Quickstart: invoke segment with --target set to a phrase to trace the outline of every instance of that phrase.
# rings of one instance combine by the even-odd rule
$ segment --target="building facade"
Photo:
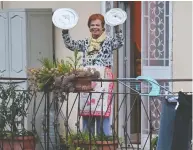
[[[3,9],[30,8],[52,8],[53,11],[59,8],[72,8],[78,13],[79,17],[78,24],[72,29],[70,31],[71,36],[75,39],[82,39],[89,36],[89,31],[87,25],[87,20],[90,15],[94,13],[101,13],[103,14],[112,8],[121,8],[127,12],[127,19],[125,23],[120,26],[125,36],[125,46],[114,52],[114,73],[116,78],[133,78],[141,75],[144,76],[150,76],[156,79],[192,79],[192,2],[178,1],[156,1],[130,2],[102,1],[104,2],[96,1],[82,1],[75,2],[71,1],[57,1],[59,2],[49,1],[46,2],[42,1],[32,2],[22,1],[1,1],[0,6]],[[72,52],[65,48],[62,37],[61,29],[54,27],[53,30],[53,56],[57,59],[63,59],[64,57],[72,55]],[[131,117],[131,123],[128,124],[128,133],[132,134],[137,132],[141,132],[141,140],[143,145],[143,137],[149,136],[144,132],[148,126],[147,118],[146,120],[141,105],[141,130],[136,132],[135,125],[135,116]],[[192,82],[186,82],[172,83],[166,82],[162,85],[170,90],[177,92],[182,89],[185,91],[192,91]],[[154,115],[154,128],[159,128],[159,117],[155,112],[151,111],[153,117]],[[113,28],[107,25],[105,27],[108,35],[113,35],[114,33]],[[124,120],[120,116],[119,125],[120,126],[124,124]],[[74,125],[75,124],[73,119],[69,119],[69,123]],[[125,91],[124,87],[120,86],[119,90]],[[72,112],[72,117],[77,115],[77,112]],[[159,99],[157,105],[152,107],[160,107]],[[141,98],[147,104],[147,98]],[[128,101],[132,101],[132,97],[128,97]],[[124,134],[121,129],[117,129],[120,130],[120,134]],[[129,109],[131,104],[132,103],[127,103]],[[0,22],[2,21],[2,17],[0,15]],[[73,93],[70,97],[74,98]],[[84,6],[84,10],[81,6]]]

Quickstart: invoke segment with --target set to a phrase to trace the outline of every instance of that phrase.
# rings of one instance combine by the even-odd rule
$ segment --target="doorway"
[[[117,7],[121,8],[127,12],[127,19],[125,23],[123,24],[122,28],[124,35],[125,40],[123,48],[118,51],[118,77],[121,78],[136,78],[136,77],[141,75],[141,2],[139,1],[130,1],[128,2],[119,2],[119,6]],[[124,117],[126,111],[128,116],[131,110],[131,114],[130,117],[127,121],[127,132],[131,139],[131,143],[135,144],[139,144],[140,143],[141,123],[141,102],[139,98],[135,99],[136,95],[129,95],[124,105],[125,107],[122,111]],[[119,85],[119,90],[120,92],[124,92],[128,91],[128,88],[123,87]],[[119,122],[123,122],[126,121],[122,118],[120,118]],[[120,130],[119,128],[119,133],[122,132],[121,128]]]
[[[134,57],[130,59],[131,61],[131,65],[133,65],[133,69],[131,72],[131,77],[136,78],[137,76],[141,76],[141,1],[135,1],[129,3],[131,9],[130,16],[130,32],[131,30],[130,51],[132,57]],[[132,108],[130,107],[131,111],[130,129],[132,142],[138,144],[140,143],[141,123],[141,101],[139,95],[136,100],[136,95],[131,95],[130,106],[132,106],[134,106]]]
[[[127,12],[127,19],[122,28],[125,35],[125,43],[123,48],[118,51],[118,78],[135,78],[140,75],[153,77],[155,79],[170,79],[172,76],[172,59],[171,61],[172,52],[172,3],[167,1],[149,1],[145,2],[133,1],[127,2],[119,2],[119,8],[121,8]],[[131,112],[131,116],[128,120],[120,119],[119,123],[128,121],[127,124],[127,134],[131,137],[132,143],[139,142],[143,145],[146,144],[148,136],[149,128],[149,123],[144,112],[144,108],[148,111],[153,118],[151,122],[155,131],[159,128],[159,115],[157,115],[157,104],[155,107],[151,102],[150,104],[149,98],[143,98],[145,106],[141,107],[141,100],[134,104],[134,106],[131,111],[131,107],[134,102],[133,96],[129,96],[124,104],[122,116],[125,116],[126,112]],[[120,92],[124,92],[129,89],[120,86],[119,89]],[[167,81],[163,86],[172,89],[171,85]],[[137,141],[136,134],[138,138],[139,133],[142,136],[137,139],[141,139],[141,141]],[[121,127],[119,130],[121,131]]]

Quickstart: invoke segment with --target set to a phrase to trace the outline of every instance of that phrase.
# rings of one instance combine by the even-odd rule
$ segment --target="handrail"
[[[106,82],[111,82],[126,81],[133,81],[131,82],[135,81],[135,78],[118,78],[114,79],[94,79],[91,81]],[[156,81],[161,82],[184,82],[184,81],[186,82],[193,81],[193,79],[185,79],[179,78],[181,79],[155,79]],[[0,77],[0,80],[28,80],[28,78],[16,78],[18,77],[14,78],[10,77],[12,78],[6,77]],[[140,82],[138,81],[137,81],[135,82]]]

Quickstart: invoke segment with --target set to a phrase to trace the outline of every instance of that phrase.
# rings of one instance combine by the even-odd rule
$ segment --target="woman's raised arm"
[[[64,42],[65,46],[69,49],[73,51],[75,50],[82,51],[83,51],[83,50],[84,44],[85,46],[84,40],[72,40],[70,34],[69,36],[69,31],[67,30],[62,30],[62,35]]]

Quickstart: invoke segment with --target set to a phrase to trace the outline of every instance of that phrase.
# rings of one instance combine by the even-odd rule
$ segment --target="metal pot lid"
[[[119,8],[114,8],[110,10],[105,14],[105,20],[106,24],[111,25],[109,26],[114,26],[122,24],[126,21],[127,17],[127,16],[126,12]]]
[[[54,13],[52,17],[52,21],[55,26],[61,29],[70,29],[74,27],[78,22],[79,17],[78,16],[78,15],[73,9],[69,8],[59,8],[61,9],[57,9]]]

